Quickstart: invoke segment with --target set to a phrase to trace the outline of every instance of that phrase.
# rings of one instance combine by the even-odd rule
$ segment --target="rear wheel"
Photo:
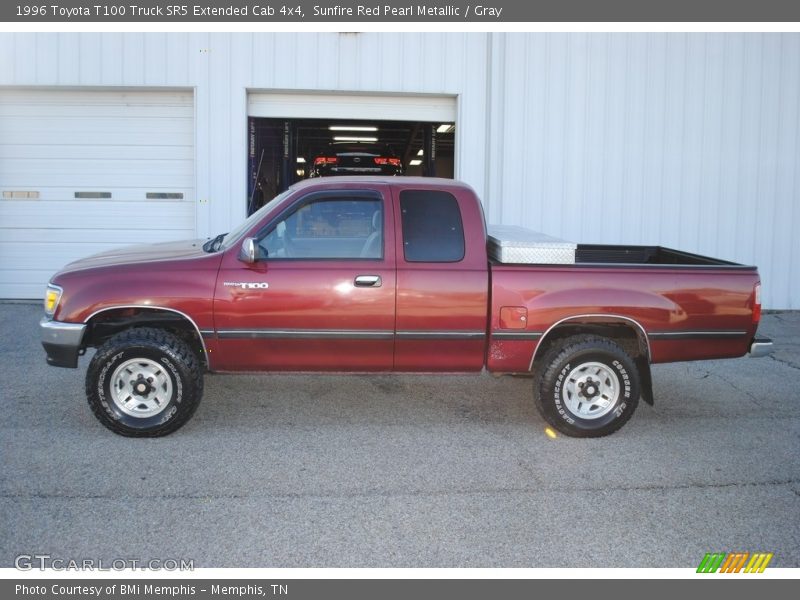
[[[634,361],[621,347],[611,340],[596,336],[573,336],[557,343],[544,355],[534,381],[534,395],[538,409],[549,424],[559,431],[571,437],[599,437],[611,434],[621,427],[630,419],[638,404],[640,393],[639,375]]]
[[[136,437],[154,437],[167,435],[184,425],[194,413],[202,397],[203,385],[202,372],[196,355],[183,340],[163,330],[148,328],[138,328],[123,332],[111,338],[100,347],[89,365],[86,380],[87,399],[94,414],[103,425],[121,435]]]

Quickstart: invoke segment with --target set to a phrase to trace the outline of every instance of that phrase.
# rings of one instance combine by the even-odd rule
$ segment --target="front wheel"
[[[157,437],[172,433],[186,423],[196,410],[202,396],[203,388],[202,372],[196,355],[183,340],[166,331],[149,328],[138,328],[125,331],[111,338],[100,347],[90,363],[86,378],[87,399],[94,414],[103,425],[118,434],[133,437]]]
[[[547,422],[560,432],[572,437],[601,437],[611,434],[623,426],[631,417],[637,407],[640,394],[639,375],[634,361],[621,347],[611,340],[597,336],[574,336],[555,344],[544,356],[534,382],[534,395],[538,409]]]

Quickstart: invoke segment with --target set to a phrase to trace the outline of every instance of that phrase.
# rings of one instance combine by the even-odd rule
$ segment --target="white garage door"
[[[456,122],[456,96],[450,96],[419,94],[371,94],[263,92],[251,91],[248,95],[248,115],[252,117],[283,118],[358,119],[439,122]]]
[[[45,90],[0,90],[0,298],[39,298],[53,273],[69,262],[93,253],[121,246],[195,237],[194,182],[194,111],[191,91],[71,91],[49,89]]]

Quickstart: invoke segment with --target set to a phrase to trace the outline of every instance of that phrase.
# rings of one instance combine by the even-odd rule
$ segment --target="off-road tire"
[[[566,338],[556,343],[543,356],[535,373],[533,385],[535,404],[546,421],[559,432],[571,437],[602,437],[617,431],[631,418],[638,404],[641,391],[639,374],[634,360],[614,341],[599,336],[582,335]]]
[[[178,337],[164,330],[152,328],[134,328],[120,333],[107,340],[97,351],[89,365],[86,377],[86,394],[89,405],[94,414],[103,425],[117,434],[130,437],[158,437],[168,435],[183,426],[195,412],[201,400],[203,391],[203,380],[202,369],[197,356],[187,344]],[[148,370],[158,372],[157,381],[163,382],[159,390],[143,381],[141,388],[150,390],[149,396],[143,394],[141,406],[131,409],[121,400],[114,400],[125,394],[118,387],[116,393],[112,393],[113,378],[122,387],[126,374],[139,369],[139,377]],[[149,397],[157,398],[160,393],[162,403],[154,402],[149,415],[143,401]],[[125,365],[134,365],[127,372]]]

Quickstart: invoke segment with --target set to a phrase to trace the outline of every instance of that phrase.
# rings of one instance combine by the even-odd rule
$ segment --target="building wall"
[[[45,86],[191,87],[195,89],[196,119],[196,178],[198,236],[210,235],[243,219],[246,207],[247,90],[371,91],[377,92],[450,94],[459,96],[459,120],[476,123],[458,140],[461,147],[485,148],[484,108],[486,92],[487,38],[486,34],[340,34],[336,33],[302,34],[108,33],[0,34],[0,85]],[[483,188],[483,158],[480,152],[464,152],[461,167],[478,190]]]
[[[307,90],[453,94],[459,98],[455,176],[472,184],[483,197],[489,222],[518,223],[580,242],[663,244],[760,266],[767,307],[800,309],[800,278],[792,277],[800,265],[800,239],[793,230],[800,217],[800,34],[508,34],[321,33],[149,34],[40,33],[0,35],[0,86],[129,86],[193,88],[195,93],[197,223],[198,235],[209,235],[243,218],[246,194],[246,98],[248,90]]]
[[[800,237],[793,232],[800,219],[800,34],[506,34],[492,36],[487,176],[487,219],[491,222],[523,223],[530,227],[581,242],[664,245],[759,266],[764,286],[766,307],[800,309]]]

